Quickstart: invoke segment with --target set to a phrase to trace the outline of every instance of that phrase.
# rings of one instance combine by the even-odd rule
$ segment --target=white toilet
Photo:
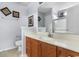
[[[19,40],[15,42],[15,44],[18,48],[18,51],[21,51],[22,49],[22,42],[23,41]]]

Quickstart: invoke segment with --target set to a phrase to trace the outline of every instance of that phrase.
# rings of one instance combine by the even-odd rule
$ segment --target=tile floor
[[[19,52],[17,48],[9,50],[1,52],[0,53],[0,57],[20,57],[21,53],[22,52]]]

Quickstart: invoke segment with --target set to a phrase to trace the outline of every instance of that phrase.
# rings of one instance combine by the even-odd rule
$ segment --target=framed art
[[[34,24],[34,19],[33,15],[29,17],[28,18],[28,27],[32,27]]]
[[[19,18],[19,12],[15,11],[13,11],[12,16],[16,18]]]
[[[9,7],[5,7],[1,9],[1,12],[6,16],[10,15],[11,13],[11,11],[7,8]]]

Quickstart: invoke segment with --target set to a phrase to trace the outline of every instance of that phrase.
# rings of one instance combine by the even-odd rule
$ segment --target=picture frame
[[[8,7],[3,7],[5,8],[0,9],[2,13],[6,16],[10,15],[11,13],[11,12]]]
[[[34,23],[34,16],[33,15],[29,17],[28,18],[28,27],[33,27]]]
[[[13,17],[18,18],[19,18],[20,14],[18,11],[13,11],[12,14]]]

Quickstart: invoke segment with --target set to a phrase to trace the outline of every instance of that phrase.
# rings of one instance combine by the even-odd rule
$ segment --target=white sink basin
[[[55,44],[63,47],[67,47],[67,45],[65,43],[61,42],[55,41]]]

